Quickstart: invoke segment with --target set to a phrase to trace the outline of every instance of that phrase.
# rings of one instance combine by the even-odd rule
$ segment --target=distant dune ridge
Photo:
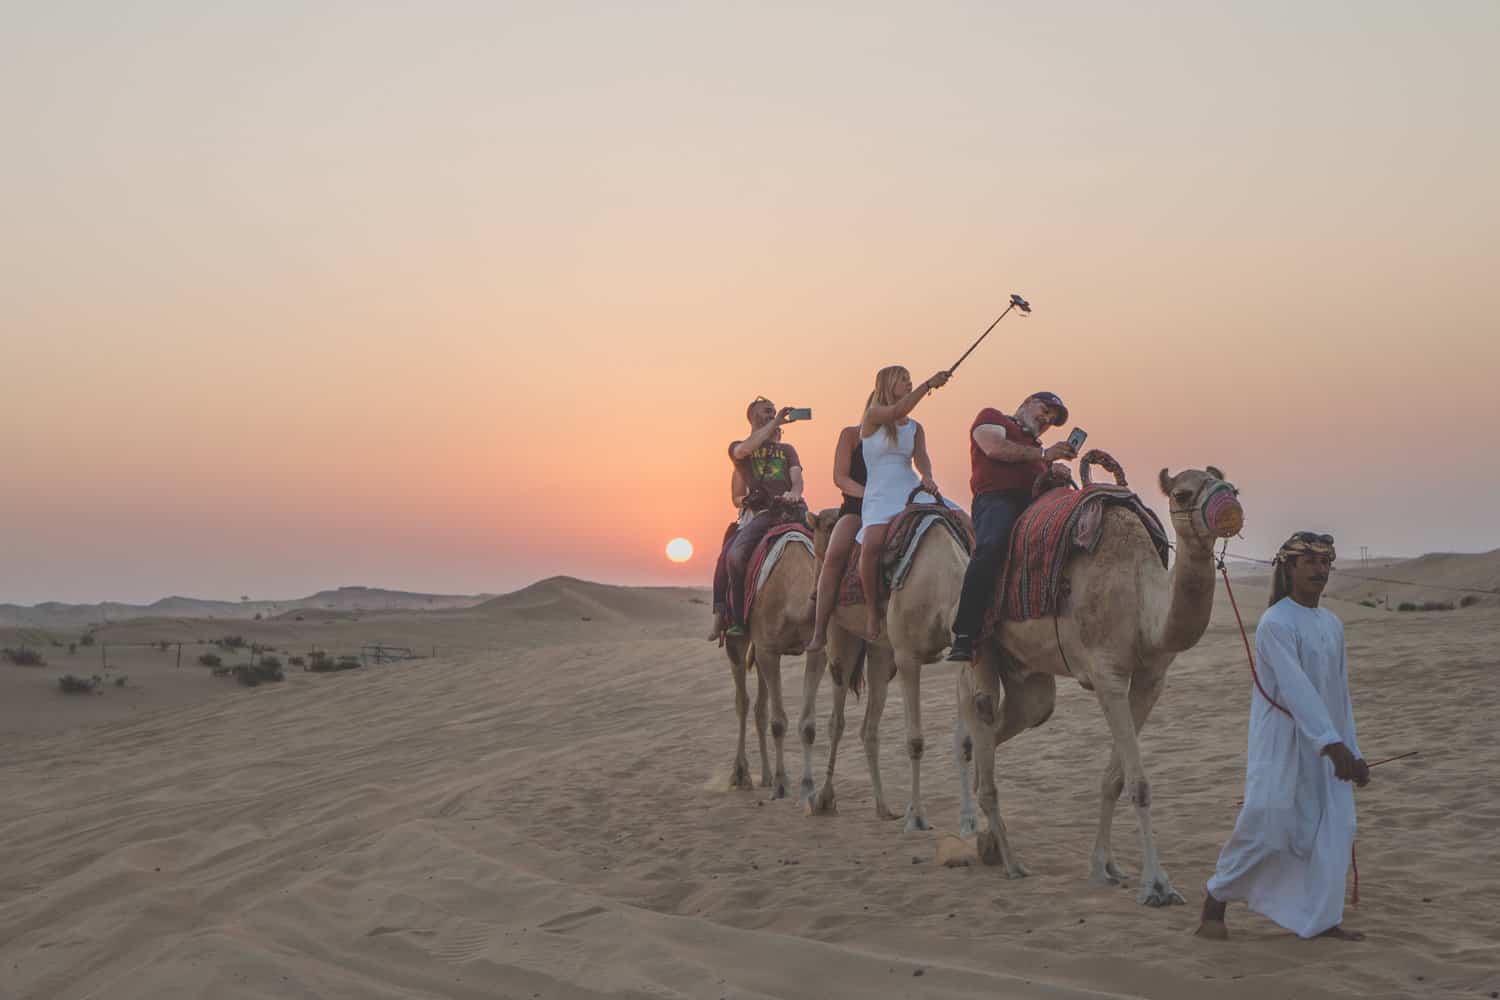
[[[42,603],[32,606],[0,603],[0,625],[51,627],[74,627],[98,623],[155,617],[253,619],[256,614],[268,617],[299,609],[354,610],[433,610],[472,607],[492,598],[492,594],[466,595],[428,594],[358,586],[347,586],[322,591],[306,597],[287,600],[226,601],[170,596],[148,605],[137,605],[115,602],[88,604]]]

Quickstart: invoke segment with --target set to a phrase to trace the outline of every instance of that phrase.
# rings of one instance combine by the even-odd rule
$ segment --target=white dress
[[[911,463],[918,426],[916,420],[908,419],[905,424],[897,427],[897,442],[892,444],[883,426],[876,429],[875,433],[862,439],[862,449],[867,471],[861,514],[862,526],[855,540],[863,542],[866,527],[890,522],[905,508],[908,496],[921,483]],[[933,498],[924,491],[917,499],[933,503]]]
[[[1274,708],[1252,684],[1244,804],[1206,889],[1219,901],[1247,901],[1249,908],[1306,939],[1340,924],[1356,826],[1353,785],[1335,778],[1332,762],[1320,752],[1329,743],[1342,742],[1359,759],[1348,681],[1343,624],[1328,609],[1310,609],[1286,597],[1262,615],[1255,637],[1257,674],[1268,695],[1291,712],[1291,718]]]

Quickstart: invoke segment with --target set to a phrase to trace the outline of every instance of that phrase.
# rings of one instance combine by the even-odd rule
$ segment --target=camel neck
[[[1208,626],[1216,587],[1212,550],[1184,543],[1179,534],[1178,555],[1169,577],[1169,602],[1156,647],[1164,651],[1177,652],[1190,648],[1197,642]]]

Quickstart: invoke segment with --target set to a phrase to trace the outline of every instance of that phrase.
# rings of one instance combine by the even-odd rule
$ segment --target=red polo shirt
[[[1021,462],[1004,462],[989,458],[973,438],[973,431],[983,425],[998,425],[1005,429],[1007,440],[1040,448],[1040,442],[1036,437],[1026,432],[1016,420],[994,408],[985,408],[979,412],[971,425],[969,439],[971,459],[971,490],[975,496],[985,493],[1030,490],[1037,477],[1046,472],[1047,464],[1039,459]]]

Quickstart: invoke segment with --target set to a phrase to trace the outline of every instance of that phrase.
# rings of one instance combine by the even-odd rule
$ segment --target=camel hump
[[[985,633],[992,631],[1001,621],[1040,618],[1056,613],[1063,596],[1067,560],[1076,552],[1093,553],[1103,533],[1104,511],[1119,507],[1137,516],[1148,533],[1165,568],[1170,544],[1167,534],[1156,514],[1133,492],[1124,486],[1095,484],[1080,489],[1058,488],[1043,494],[1023,512],[1013,530],[1007,562],[986,619]]]

